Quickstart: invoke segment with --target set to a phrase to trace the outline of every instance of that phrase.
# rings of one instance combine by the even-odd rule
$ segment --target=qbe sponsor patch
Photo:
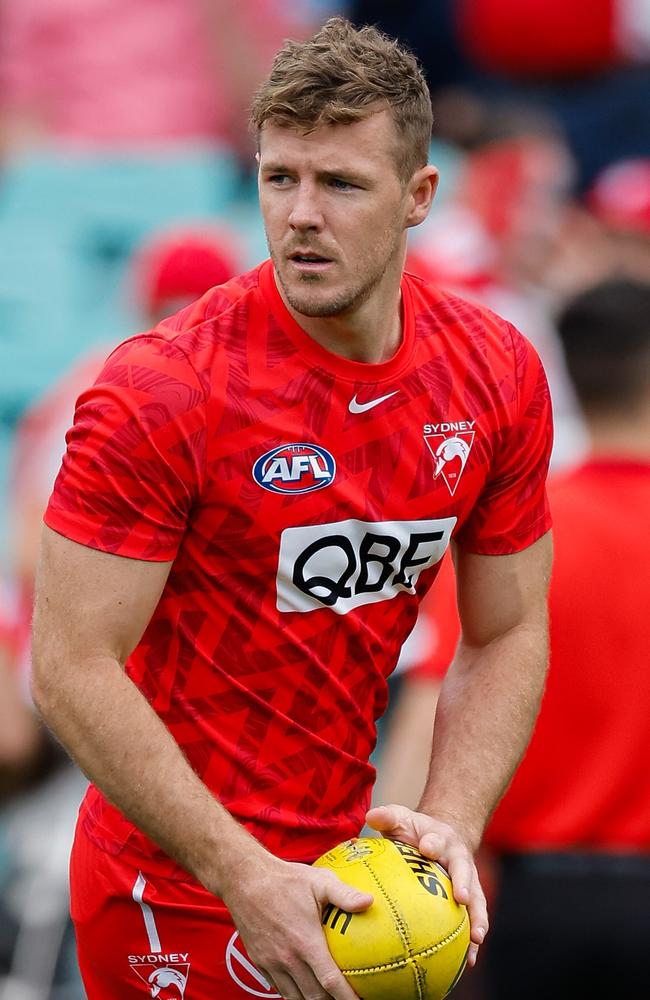
[[[281,536],[277,577],[277,609],[282,612],[306,612],[326,607],[338,614],[346,614],[358,607],[391,599],[401,592],[413,593],[420,573],[438,562],[446,552],[457,518],[377,522],[352,519],[324,524],[286,528]]]

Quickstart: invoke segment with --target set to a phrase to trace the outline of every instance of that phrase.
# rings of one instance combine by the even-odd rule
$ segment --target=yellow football
[[[414,847],[383,838],[355,838],[339,845],[315,861],[316,866],[330,868],[343,881],[374,896],[374,903],[365,912],[350,914],[330,904],[323,913],[323,925],[330,953],[352,987],[363,1000],[442,1000],[459,980],[465,966],[469,942],[470,929],[467,909],[454,900],[450,878],[439,864],[426,858]]]

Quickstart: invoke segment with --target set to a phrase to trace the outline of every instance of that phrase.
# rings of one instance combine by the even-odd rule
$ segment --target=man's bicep
[[[34,651],[36,661],[41,650],[56,647],[68,655],[78,656],[111,655],[123,663],[139,641],[151,618],[162,593],[172,562],[150,562],[117,556],[76,543],[44,526],[37,577],[34,622]]]
[[[517,553],[500,556],[488,556],[467,552],[458,547],[455,553],[458,599],[464,644],[472,646],[482,646],[513,628],[520,626],[545,627],[547,610],[547,596],[552,558],[552,540],[550,530],[530,546]]]

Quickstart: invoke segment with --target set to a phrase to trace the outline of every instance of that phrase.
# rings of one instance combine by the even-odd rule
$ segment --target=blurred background
[[[67,915],[67,854],[83,780],[33,718],[27,687],[30,613],[40,520],[61,456],[76,396],[92,379],[112,345],[263,258],[267,252],[257,209],[253,142],[247,130],[247,106],[283,38],[307,36],[332,13],[380,26],[409,45],[421,58],[432,90],[435,120],[431,159],[440,169],[441,185],[431,218],[411,236],[408,267],[433,281],[486,304],[513,322],[538,348],[549,374],[556,416],[555,474],[581,463],[591,443],[557,330],[558,317],[577,294],[608,279],[650,283],[650,2],[640,0],[356,0],[0,0],[0,999],[9,1000],[73,1000],[81,996]],[[429,607],[404,650],[394,690],[425,661],[429,665],[432,713],[437,681],[453,654],[456,638],[437,626],[453,614],[453,596]],[[408,799],[404,774],[412,772],[403,736],[395,726],[378,793]],[[480,970],[462,982],[454,996],[483,997]],[[391,717],[381,730],[380,746],[391,737]]]

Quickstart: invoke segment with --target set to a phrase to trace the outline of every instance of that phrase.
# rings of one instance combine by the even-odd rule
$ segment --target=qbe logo
[[[281,534],[277,579],[277,609],[282,612],[306,612],[326,607],[338,614],[345,614],[360,606],[392,599],[400,592],[415,593],[415,586],[421,572],[437,563],[446,552],[457,518],[380,522],[370,522],[353,519],[324,524],[287,528]]]
[[[326,449],[310,443],[293,443],[279,446],[267,452],[255,461],[252,471],[255,481],[266,490],[287,495],[311,492],[329,486],[335,477],[336,465],[334,458]]]

